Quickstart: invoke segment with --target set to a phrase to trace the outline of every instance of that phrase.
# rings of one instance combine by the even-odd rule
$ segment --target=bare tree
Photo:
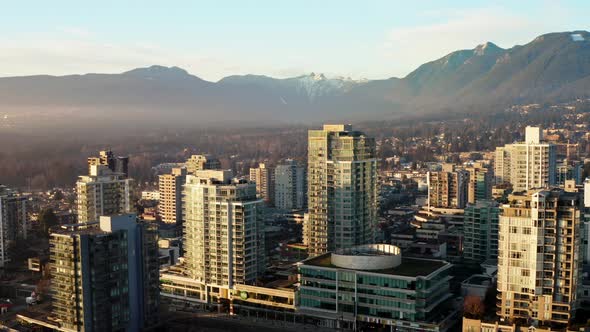
[[[482,318],[485,311],[485,306],[481,298],[477,296],[470,296],[465,296],[464,303],[464,313],[467,318]]]

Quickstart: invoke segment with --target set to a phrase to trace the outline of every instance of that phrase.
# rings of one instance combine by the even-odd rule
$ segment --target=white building
[[[233,173],[227,170],[201,170],[187,176],[184,188],[184,241],[186,272],[191,279],[230,290],[235,284],[252,284],[261,276],[265,268],[264,223],[263,219],[264,209],[263,200],[256,197],[256,185],[243,180],[232,179]]]
[[[508,182],[512,184],[514,193],[527,190],[534,188],[546,188],[555,184],[556,178],[556,150],[555,145],[543,142],[542,130],[538,127],[526,127],[526,136],[524,142],[515,143],[496,148],[495,169],[496,183]]]
[[[85,176],[80,176],[76,184],[77,196],[77,202],[78,222],[82,223],[98,221],[100,216],[108,216],[126,213],[131,213],[133,209],[131,198],[132,186],[133,180],[128,178],[122,173],[115,173],[105,165],[90,165],[90,174]]]
[[[152,200],[156,201],[160,200],[160,191],[154,190],[152,191],[142,191],[141,194],[141,199],[144,200]]]

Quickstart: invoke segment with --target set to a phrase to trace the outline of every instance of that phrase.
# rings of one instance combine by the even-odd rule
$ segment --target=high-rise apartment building
[[[187,176],[184,188],[184,241],[186,274],[191,278],[203,283],[229,289],[238,284],[253,284],[264,272],[265,267],[264,222],[263,217],[264,202],[256,196],[256,185],[243,180],[233,179],[231,170],[203,170]]]
[[[85,331],[137,331],[155,324],[158,320],[159,290],[159,272],[157,238],[157,232],[155,225],[138,221],[133,213],[108,217],[101,217],[99,222],[63,226],[52,231],[50,241],[50,262],[52,278],[51,288],[52,296],[50,321],[58,322],[60,330]]]
[[[556,146],[550,143],[543,142],[542,130],[537,127],[526,127],[525,137],[525,141],[520,143],[508,144],[503,147],[496,148],[495,169],[496,183],[510,182],[515,192],[525,191],[534,188],[546,188],[555,184],[556,178]]]
[[[428,207],[443,208],[456,208],[460,209],[464,207],[468,199],[469,177],[469,173],[453,164],[443,164],[442,170],[435,172],[428,172],[427,176],[428,194]],[[474,190],[474,194],[477,187],[475,185]]]
[[[464,235],[463,244],[463,258],[468,261],[475,263],[482,263],[489,259],[496,259],[498,254],[498,221],[500,210],[497,202],[490,200],[479,200],[474,204],[469,204],[465,207],[464,212],[463,235]]]
[[[133,181],[125,176],[123,173],[115,173],[106,165],[98,164],[100,165],[90,165],[90,175],[80,176],[76,184],[78,221],[82,223],[89,222],[98,221],[99,217],[132,212],[133,208],[131,200],[132,185]]]
[[[258,197],[262,198],[266,203],[270,205],[274,205],[275,183],[274,184],[275,178],[274,169],[263,163],[260,163],[258,168],[250,168],[249,177],[249,181],[256,183],[256,190]]]
[[[221,169],[221,165],[220,161],[216,158],[210,155],[192,155],[185,163],[186,168],[188,174],[192,174],[195,175],[196,171],[203,170],[212,170]]]
[[[586,178],[583,183],[583,186],[581,192],[583,193],[584,201],[583,203],[584,207],[584,219],[582,227],[583,233],[581,237],[582,245],[582,257],[584,265],[590,265],[590,178]]]
[[[509,195],[509,204],[503,205],[499,223],[498,276],[498,316],[505,319],[519,318],[530,321],[536,326],[561,324],[565,326],[571,320],[577,305],[577,294],[581,273],[581,211],[582,203],[580,194],[576,192],[567,192],[561,189],[531,190],[525,193]]]
[[[288,210],[303,209],[306,203],[306,179],[304,167],[299,166],[295,160],[288,160],[275,167],[274,178],[275,187],[274,188],[274,205],[278,208]]]
[[[104,150],[99,152],[99,157],[89,157],[88,160],[89,174],[90,174],[92,166],[97,165],[103,165],[108,167],[112,172],[117,173],[123,174],[125,177],[129,177],[128,170],[129,157],[125,156],[115,156],[111,150]]]
[[[21,195],[4,185],[0,185],[0,267],[3,267],[10,259],[8,250],[16,244],[16,241],[20,239],[25,240],[27,237],[27,197]]]
[[[306,233],[310,256],[315,256],[342,248],[348,248],[355,245],[369,244],[374,242],[378,205],[378,189],[376,148],[375,140],[358,131],[353,131],[351,125],[324,125],[322,130],[310,130],[308,134],[308,204],[309,214]]]
[[[477,162],[463,169],[469,174],[467,197],[467,203],[474,204],[481,200],[486,200],[491,199],[492,185],[492,177],[491,170],[480,162]]]
[[[181,226],[182,220],[182,194],[183,186],[186,180],[187,171],[186,168],[173,168],[170,174],[159,175],[159,189],[160,197],[158,205],[158,212],[163,222],[168,223],[174,223]]]

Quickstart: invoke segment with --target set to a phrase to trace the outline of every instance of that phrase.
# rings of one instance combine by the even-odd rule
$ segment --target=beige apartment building
[[[182,187],[186,180],[187,171],[186,168],[173,168],[170,174],[159,175],[159,189],[160,197],[158,207],[158,212],[162,221],[166,223],[174,223],[180,225],[182,222]]]
[[[550,323],[566,325],[571,319],[577,306],[577,293],[581,275],[581,211],[582,198],[578,192],[567,192],[561,189],[532,190],[525,193],[510,195],[507,204],[503,205],[499,222],[498,267],[498,297],[497,315],[506,320],[520,319],[527,320],[538,326],[545,326]]]
[[[132,212],[133,206],[131,201],[133,180],[126,177],[125,174],[113,172],[108,165],[104,165],[100,164],[96,165],[89,165],[89,175],[80,176],[76,182],[78,222],[82,223],[98,221],[100,216],[108,216]]]
[[[263,199],[266,203],[270,205],[274,205],[274,196],[275,192],[274,177],[274,169],[263,163],[260,163],[258,168],[250,168],[249,175],[249,181],[256,183],[256,190],[258,197]]]
[[[471,204],[475,204],[480,201],[487,200],[491,198],[492,186],[492,177],[491,170],[487,166],[480,162],[476,162],[469,166],[464,168],[464,169],[468,174],[467,199],[467,203]]]
[[[192,175],[188,175],[184,187],[184,225],[185,267],[187,276],[205,284],[229,289],[238,284],[253,284],[263,273],[265,268],[264,210],[263,200],[257,198],[255,184],[233,178],[232,172],[228,170],[201,170]]]
[[[221,165],[220,161],[216,158],[210,155],[192,155],[185,163],[185,165],[187,170],[187,174],[195,175],[196,171],[202,170],[213,169],[213,170],[217,169],[221,169]]]
[[[428,172],[427,176],[428,194],[428,208],[456,208],[460,209],[464,208],[468,198],[469,173],[453,164],[443,164],[442,170],[437,172]]]

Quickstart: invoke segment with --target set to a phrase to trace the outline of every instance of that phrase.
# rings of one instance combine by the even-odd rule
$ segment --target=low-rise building
[[[144,200],[148,200],[159,201],[160,199],[160,191],[154,190],[152,191],[142,191],[141,194],[141,199]]]
[[[363,326],[389,327],[398,331],[447,331],[456,321],[458,312],[445,305],[452,297],[449,290],[450,271],[451,265],[445,261],[408,258],[403,257],[398,247],[385,244],[375,244],[352,247],[321,255],[304,261],[299,264],[299,272],[300,278],[299,309],[301,313],[318,318],[320,324],[327,327],[359,329]]]
[[[461,283],[461,296],[475,296],[479,297],[482,301],[485,300],[486,295],[489,290],[495,286],[492,278],[489,276],[481,274],[476,274],[471,276],[462,282]]]
[[[283,279],[275,279],[261,285],[234,284],[231,288],[221,287],[190,278],[185,273],[182,266],[173,266],[161,272],[161,297],[175,310],[203,310],[209,308],[215,308],[235,314],[254,316],[270,312],[274,314],[279,313],[289,316],[289,322],[296,319],[296,290],[296,275]]]

